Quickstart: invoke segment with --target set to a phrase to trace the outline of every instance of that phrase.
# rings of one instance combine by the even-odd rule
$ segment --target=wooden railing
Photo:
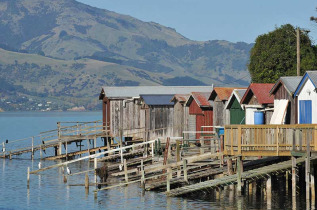
[[[231,125],[225,126],[224,143],[224,154],[231,155],[256,156],[290,156],[292,151],[294,152],[301,151],[306,151],[308,147],[312,151],[317,151],[317,124],[303,124],[299,125]]]

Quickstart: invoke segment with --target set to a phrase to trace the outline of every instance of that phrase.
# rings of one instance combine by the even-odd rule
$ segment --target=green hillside
[[[1,0],[0,5],[0,69],[1,79],[7,88],[0,89],[3,98],[7,100],[0,102],[0,108],[5,106],[6,110],[11,109],[7,102],[12,95],[23,94],[27,101],[31,95],[39,100],[55,99],[59,108],[65,108],[76,106],[94,107],[94,104],[98,104],[96,96],[102,86],[107,85],[119,86],[128,85],[199,85],[208,84],[238,86],[246,85],[250,79],[246,66],[252,44],[242,43],[233,43],[218,40],[203,42],[198,42],[187,39],[171,28],[152,22],[143,22],[132,17],[101,9],[96,8],[71,0],[56,0],[52,1],[40,0]]]

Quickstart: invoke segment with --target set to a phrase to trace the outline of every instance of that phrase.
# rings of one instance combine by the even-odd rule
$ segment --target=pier
[[[169,196],[189,196],[201,191],[220,190],[227,186],[236,190],[238,195],[247,193],[254,188],[254,183],[261,182],[266,192],[266,197],[270,195],[272,188],[272,179],[279,177],[285,179],[287,184],[291,179],[292,197],[296,198],[299,181],[299,176],[305,176],[307,202],[314,202],[315,196],[315,171],[317,160],[317,125],[229,125],[224,127],[224,134],[219,134],[216,126],[214,131],[200,131],[200,139],[191,139],[185,138],[190,131],[185,131],[183,137],[163,137],[152,139],[140,139],[136,141],[132,138],[127,138],[123,142],[124,136],[112,136],[99,121],[94,122],[76,122],[75,125],[64,127],[59,124],[56,130],[41,133],[41,144],[37,145],[32,137],[31,147],[15,148],[1,153],[2,158],[12,158],[31,153],[31,158],[35,158],[35,153],[42,153],[36,159],[56,160],[61,159],[61,163],[51,165],[32,171],[28,169],[27,178],[29,184],[31,175],[35,175],[47,170],[70,167],[74,162],[85,161],[93,162],[93,168],[83,171],[75,171],[70,174],[64,172],[65,182],[72,176],[86,175],[88,182],[69,186],[97,186],[95,193],[117,187],[127,187],[131,184],[138,183],[146,191],[154,190],[164,192]],[[102,180],[99,172],[106,166],[107,177],[113,181]],[[53,150],[53,155],[43,155],[44,150]],[[66,148],[73,144],[72,152]],[[2,144],[7,146],[10,142]],[[18,141],[12,141],[12,145]],[[91,182],[91,175],[94,177]],[[87,148],[83,148],[85,143]]]

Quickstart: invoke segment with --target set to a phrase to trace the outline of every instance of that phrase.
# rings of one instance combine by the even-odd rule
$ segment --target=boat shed
[[[273,113],[274,99],[273,95],[270,94],[270,90],[273,88],[274,84],[270,83],[251,83],[245,93],[240,102],[240,104],[244,105],[245,109],[246,119],[246,124],[269,124]]]
[[[172,102],[174,103],[174,113],[173,128],[173,132],[175,137],[182,137],[183,135],[183,131],[188,131],[188,123],[189,111],[189,107],[186,106],[186,103],[190,96],[190,94],[175,94],[171,101]],[[188,136],[184,137],[187,138],[188,138]]]
[[[213,131],[212,127],[207,127],[205,128],[201,126],[213,126],[213,109],[212,104],[208,99],[210,95],[210,92],[192,92],[192,93],[185,105],[189,107],[189,128],[188,126],[189,131],[198,131],[198,133],[194,133],[189,136],[190,139],[195,139],[193,138],[199,139],[202,135],[199,131]]]
[[[228,87],[215,87],[211,93],[209,99],[213,101],[213,125],[216,126],[223,126],[230,123],[229,112],[229,110],[225,110],[224,108],[226,103],[228,100],[231,94],[234,89],[240,89],[242,88]]]
[[[243,105],[240,104],[240,102],[246,91],[246,89],[234,89],[230,97],[225,105],[224,109],[229,110],[229,111],[230,124],[245,124],[245,111]]]
[[[119,136],[119,131],[122,130],[125,137],[140,138],[144,138],[145,128],[145,110],[141,108],[141,104],[140,95],[153,94],[168,94],[172,95],[179,94],[189,94],[194,91],[211,91],[213,88],[213,86],[132,86],[118,87],[106,86],[102,88],[99,97],[99,99],[103,101],[103,124],[105,128],[107,126],[110,131],[110,135],[113,137]]]
[[[298,123],[301,124],[316,124],[317,122],[317,70],[313,70],[315,71],[307,71],[302,78],[298,86],[295,91],[294,95],[297,96],[298,104],[297,102],[298,118]]]
[[[145,112],[145,129],[148,131],[149,139],[153,139],[159,137],[169,136],[173,136],[173,127],[174,107],[174,103],[170,101],[174,95],[162,94],[161,95],[157,94],[147,94],[145,95],[140,95],[141,101],[142,106],[141,107]]]
[[[296,124],[297,122],[297,97],[294,96],[296,89],[300,82],[302,78],[301,76],[289,76],[285,77],[282,77],[277,81],[273,87],[270,92],[274,97],[274,112],[270,124]]]

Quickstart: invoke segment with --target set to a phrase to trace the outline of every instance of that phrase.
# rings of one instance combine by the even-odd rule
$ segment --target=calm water
[[[31,167],[31,171],[37,169],[38,160],[31,161],[31,160],[24,158],[8,160],[0,159],[0,209],[96,209],[206,209],[267,209],[265,196],[260,194],[256,194],[239,197],[235,195],[233,191],[227,190],[222,190],[220,194],[213,190],[209,192],[201,192],[191,196],[190,198],[167,198],[164,193],[156,192],[145,192],[144,194],[137,184],[131,185],[124,187],[99,192],[96,200],[93,191],[96,188],[91,186],[87,193],[83,186],[69,186],[75,184],[84,184],[84,176],[79,175],[70,177],[67,184],[63,183],[62,173],[61,169],[53,169],[43,172],[39,175],[31,175],[30,188],[27,190],[26,181],[26,175],[27,167]],[[36,135],[40,132],[56,128],[56,122],[61,121],[91,121],[100,120],[102,116],[100,112],[14,112],[10,113],[0,113],[0,142],[6,139],[12,140]],[[284,186],[276,188],[272,193],[272,209],[291,209],[291,199],[290,195],[291,191],[287,192],[282,180],[275,180],[272,186]],[[72,171],[85,170],[93,165],[84,161],[71,164]],[[305,203],[301,196],[297,203],[298,209],[305,208]],[[51,161],[42,162],[44,166],[58,163]]]

